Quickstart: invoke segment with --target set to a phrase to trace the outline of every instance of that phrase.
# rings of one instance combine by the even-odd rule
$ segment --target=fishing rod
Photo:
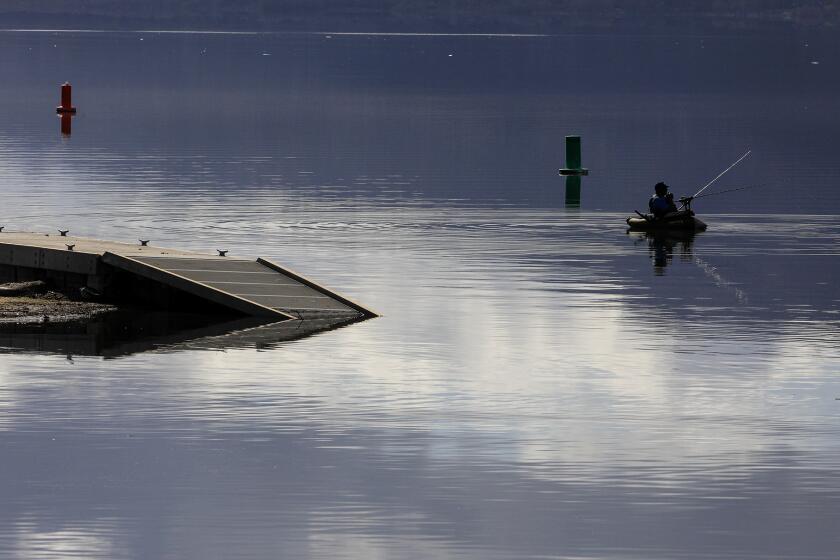
[[[742,156],[703,187],[696,193],[691,198],[695,198],[707,188],[713,184],[725,174],[751,154],[751,150],[747,150]]]
[[[744,154],[710,181],[692,196],[686,197],[682,197],[678,200],[681,204],[680,209],[690,209],[691,202],[696,198],[707,188],[713,184],[719,179],[742,161],[751,154],[751,150],[747,150]]]

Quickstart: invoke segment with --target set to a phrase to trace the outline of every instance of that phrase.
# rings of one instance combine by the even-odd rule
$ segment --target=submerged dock
[[[156,309],[251,316],[279,321],[292,319],[376,317],[374,312],[280,265],[261,258],[245,259],[149,246],[53,234],[0,231],[0,282],[44,280],[64,291],[80,290],[109,301],[142,305]]]

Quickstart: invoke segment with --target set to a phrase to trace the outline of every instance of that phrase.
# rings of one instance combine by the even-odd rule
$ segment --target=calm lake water
[[[73,234],[260,256],[288,265],[383,313],[380,318],[289,341],[277,336],[242,345],[229,337],[154,342],[110,356],[81,333],[38,342],[8,336],[0,363],[0,558],[657,558],[836,558],[840,545],[840,360],[840,227],[836,138],[840,135],[838,41],[830,37],[463,37],[2,32],[0,36],[0,226],[29,230],[71,229]],[[693,238],[652,239],[625,233],[623,217],[645,205],[654,182],[665,179],[678,194],[692,194],[750,147],[754,154],[708,191],[763,185],[695,202],[710,230]],[[583,136],[584,180],[580,207],[565,207],[561,177],[563,135]],[[72,80],[78,113],[64,137],[53,109],[63,80]]]

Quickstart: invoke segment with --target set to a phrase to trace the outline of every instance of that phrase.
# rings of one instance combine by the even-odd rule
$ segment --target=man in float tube
[[[666,214],[678,211],[673,199],[673,194],[669,192],[669,187],[663,182],[658,182],[655,186],[655,194],[649,199],[649,211],[657,218],[663,218]]]

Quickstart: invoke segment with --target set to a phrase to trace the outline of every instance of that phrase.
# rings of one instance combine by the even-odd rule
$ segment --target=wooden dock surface
[[[3,231],[0,235],[0,264],[4,265],[87,275],[91,277],[101,276],[103,264],[191,294],[246,315],[269,317],[280,320],[332,316],[377,316],[372,311],[290,270],[264,259],[254,260],[142,245],[62,235]]]

